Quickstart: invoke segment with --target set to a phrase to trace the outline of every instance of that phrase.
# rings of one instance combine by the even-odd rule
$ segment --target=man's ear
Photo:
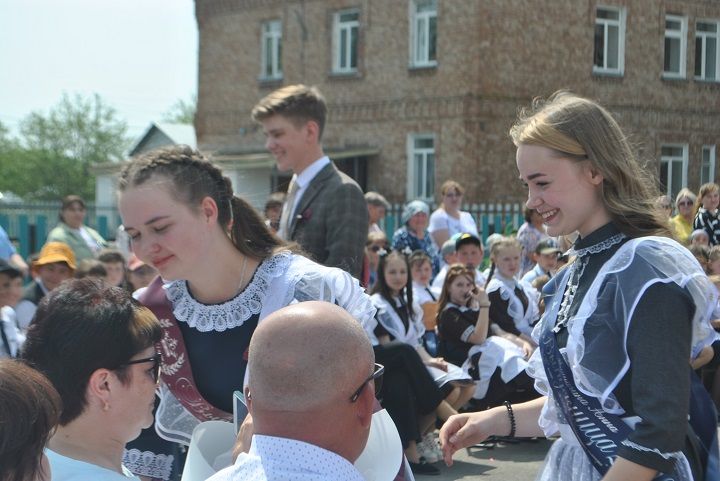
[[[356,414],[362,427],[369,429],[371,424],[373,415],[375,410],[375,396],[374,389],[365,388],[362,392],[360,396],[357,400],[357,409]]]
[[[248,409],[249,412],[252,413],[252,397],[248,386],[247,385],[244,389],[244,394],[246,405]]]
[[[305,125],[306,134],[307,134],[306,140],[310,143],[319,143],[320,131],[319,124],[313,120],[308,120]]]

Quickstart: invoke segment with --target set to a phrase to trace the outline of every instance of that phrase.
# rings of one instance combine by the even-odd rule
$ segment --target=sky
[[[128,136],[133,138],[143,133],[151,121],[158,121],[179,98],[188,102],[197,90],[197,61],[198,39],[193,0],[0,0],[0,122],[15,131],[20,121],[33,110],[46,113],[61,100],[63,93],[91,96],[96,93],[128,124]]]

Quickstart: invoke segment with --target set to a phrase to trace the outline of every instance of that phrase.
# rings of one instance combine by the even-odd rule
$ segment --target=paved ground
[[[517,444],[498,444],[492,449],[485,449],[473,448],[456,453],[453,466],[448,467],[442,462],[436,464],[441,470],[441,476],[416,476],[417,481],[428,481],[432,480],[441,481],[468,480],[497,481],[533,481],[540,468],[551,443],[544,439],[534,441],[524,441]]]

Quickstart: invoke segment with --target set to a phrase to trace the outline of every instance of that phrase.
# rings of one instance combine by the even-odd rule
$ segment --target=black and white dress
[[[648,468],[668,473],[677,467],[682,481],[702,480],[695,452],[688,434],[688,411],[690,387],[690,358],[716,338],[708,320],[714,297],[713,288],[694,257],[683,247],[671,239],[656,237],[628,239],[611,222],[578,241],[574,247],[578,258],[569,269],[567,286],[563,292],[552,292],[558,285],[550,282],[545,290],[547,311],[532,334],[536,341],[553,326],[560,353],[570,368],[575,388],[587,396],[597,399],[605,412],[620,416],[633,430],[621,443],[616,455]],[[545,464],[537,479],[544,481],[595,481],[601,477],[588,458],[556,403],[538,348],[530,359],[528,373],[535,378],[535,389],[548,397],[538,422],[547,436],[561,434],[548,453]]]

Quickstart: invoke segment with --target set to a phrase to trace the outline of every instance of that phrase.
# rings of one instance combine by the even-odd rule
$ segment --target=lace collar
[[[202,332],[216,331],[220,332],[240,326],[251,317],[260,313],[265,297],[269,294],[268,287],[272,280],[286,272],[288,265],[293,255],[286,251],[277,254],[263,260],[256,270],[250,282],[244,290],[228,301],[217,304],[203,304],[193,298],[189,291],[185,280],[173,281],[165,285],[166,295],[173,307],[173,313],[178,322],[185,322],[190,327]]]
[[[599,228],[584,238],[579,238],[572,247],[571,252],[582,258],[589,254],[596,254],[606,250],[618,244],[627,238],[613,223],[609,223]]]

